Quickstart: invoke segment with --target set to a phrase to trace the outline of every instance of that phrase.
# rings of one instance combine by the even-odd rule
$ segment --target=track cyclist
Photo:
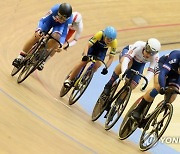
[[[64,81],[64,87],[70,87],[73,79],[76,77],[81,70],[88,62],[88,56],[86,55],[92,55],[96,56],[102,60],[104,60],[107,52],[108,48],[110,48],[110,51],[109,58],[106,64],[108,68],[110,66],[113,60],[116,53],[117,43],[117,38],[116,40],[117,34],[117,32],[115,28],[111,26],[109,26],[105,28],[105,29],[98,32],[90,39],[87,45],[84,50],[82,59],[81,60],[73,69],[68,79]],[[101,66],[101,62],[97,61],[94,66],[94,72]],[[108,69],[104,68],[101,73],[102,74],[104,75],[108,73]]]
[[[71,24],[72,22],[72,8],[70,4],[66,3],[61,3],[63,4],[57,4],[51,8],[45,16],[41,18],[39,22],[38,21],[38,26],[33,35],[25,44],[22,50],[19,55],[12,63],[13,66],[18,67],[22,59],[26,56],[28,52],[32,47],[42,36],[43,32],[47,33],[48,32],[51,30],[52,30],[52,36],[62,44],[64,44],[68,30],[68,24]],[[48,43],[48,47],[50,50],[50,48],[54,49],[49,58],[53,56],[56,53],[54,52],[59,52],[63,49],[59,48],[59,44],[54,40],[50,39]],[[42,70],[44,67],[45,62],[40,65],[39,64],[38,70]]]

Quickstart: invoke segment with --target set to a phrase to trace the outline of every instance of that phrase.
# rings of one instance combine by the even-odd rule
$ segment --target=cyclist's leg
[[[13,66],[18,67],[22,59],[24,59],[24,58],[27,54],[28,52],[34,44],[38,41],[40,37],[39,38],[36,31],[31,38],[26,42],[22,50],[19,54],[17,58],[16,57],[12,63]]]
[[[135,110],[133,112],[133,114],[132,114],[135,119],[137,119],[137,121],[141,121],[144,114],[145,115],[146,115],[148,111],[156,96],[158,95],[160,88],[158,80],[158,75],[160,74],[156,74],[154,78],[154,88],[152,88],[146,92],[142,99],[139,103]]]
[[[72,71],[69,76],[69,78],[64,81],[64,86],[67,88],[71,86],[72,82],[80,72],[83,67],[87,65],[86,64],[89,62],[87,61],[80,61],[72,70]]]
[[[56,51],[55,49],[58,49],[59,43],[53,39],[50,39],[47,44],[47,47],[50,52],[51,50],[51,52],[50,56],[46,59],[46,62],[52,57],[55,55]],[[56,27],[52,27],[52,34],[51,34],[53,38],[57,39],[55,40],[60,40],[60,36],[62,36],[60,34],[61,26],[54,26]],[[37,69],[40,70],[42,70],[44,68],[45,60],[42,64],[41,62],[41,66],[40,64]],[[58,51],[60,51],[59,49]]]
[[[115,81],[119,78],[119,76],[121,73],[121,64],[124,58],[124,55],[128,52],[129,48],[129,46],[128,46],[124,48],[121,53],[119,58],[121,58],[119,60],[120,62],[116,67],[110,79],[107,83],[105,87],[105,89],[110,89],[112,85],[114,82]]]
[[[40,39],[41,35],[40,36],[40,31],[49,31],[50,27],[49,25],[50,25],[48,22],[46,23],[39,22],[39,24],[36,30],[35,31],[35,32],[31,38],[25,43],[22,50],[17,58],[13,60],[15,61],[12,62],[12,65],[16,66],[15,67],[19,66],[19,65],[21,61],[26,55],[28,52],[36,42]]]
[[[88,55],[89,54],[93,54],[92,55],[96,56],[103,61],[104,61],[106,54],[106,49],[101,51],[94,49],[93,51],[89,51]],[[96,61],[96,62],[93,68],[93,71],[96,72],[101,65],[101,62],[100,61]],[[96,50],[96,51],[95,52],[95,50]]]

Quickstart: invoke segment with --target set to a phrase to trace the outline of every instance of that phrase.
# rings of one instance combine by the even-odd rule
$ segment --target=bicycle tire
[[[25,79],[37,69],[37,67],[43,63],[51,53],[52,52],[47,52],[47,50],[43,48],[39,51],[39,50],[33,52],[32,55],[31,54],[29,60],[28,58],[26,64],[24,65],[22,70],[19,75],[17,81],[18,83],[22,83]],[[40,47],[39,48],[37,47],[36,49],[39,49]],[[40,43],[39,45],[41,45]]]
[[[35,67],[39,64],[37,62],[34,64],[30,64],[32,63],[27,62],[25,66],[23,66],[22,70],[19,75],[17,79],[17,83],[22,83],[33,71],[34,73]]]
[[[83,94],[87,88],[91,81],[94,73],[93,72],[92,70],[88,70],[82,75],[83,76],[79,78],[75,84],[76,84],[72,91],[72,92],[69,98],[69,105],[73,105]],[[76,98],[76,96],[80,91],[80,93]],[[85,78],[88,77],[87,79]],[[84,82],[86,83],[83,83]]]
[[[126,107],[131,95],[131,91],[130,87],[123,87],[121,90],[120,94],[119,95],[114,101],[114,104],[112,101],[112,105],[110,111],[108,113],[105,123],[105,130],[109,130],[110,129],[114,126],[121,116],[123,112]],[[121,102],[119,102],[121,98],[121,97],[124,92],[127,92],[126,95]],[[114,119],[114,117],[116,114],[117,112],[117,117]],[[120,109],[121,105],[122,107],[120,111]],[[113,118],[114,120],[112,120]]]
[[[150,117],[150,118],[146,124],[143,131],[141,136],[140,139],[139,143],[139,147],[141,151],[146,151],[153,147],[159,140],[166,130],[171,120],[173,113],[173,108],[172,104],[168,103],[165,106],[165,108],[162,109],[159,107],[156,108],[156,112],[153,113]],[[144,135],[146,135],[146,131],[148,131],[152,121],[153,123],[164,110],[165,112],[166,107],[169,110],[169,117],[166,113],[166,117],[165,118],[167,117],[168,118],[162,130],[157,137],[157,138],[154,139],[153,137],[153,140],[151,140],[152,136],[151,136],[153,134],[150,134],[150,136],[148,138],[151,137],[149,141],[154,141],[151,143],[153,144],[146,145],[148,141],[145,143],[146,140],[144,142],[144,137],[148,137]],[[144,146],[143,143],[144,143],[146,144]],[[149,135],[148,132],[147,135]],[[164,123],[164,120],[163,121]]]
[[[14,76],[15,75],[22,69],[23,65],[21,65],[17,68],[18,67],[13,67],[12,71],[11,72],[11,76]]]
[[[121,125],[120,126],[118,136],[119,134],[119,139],[122,140],[123,140],[127,138],[137,129],[138,125],[138,123],[133,119],[131,117],[132,112],[138,104],[143,97],[140,97],[131,107],[125,116]]]
[[[105,110],[108,104],[107,101],[108,103],[108,101],[112,96],[115,92],[116,88],[117,88],[118,84],[116,84],[112,86],[111,92],[109,97],[105,96],[107,97],[105,101],[103,98],[104,92],[102,92],[95,105],[93,109],[92,116],[91,114],[91,119],[92,121],[96,121],[102,114]],[[102,99],[103,101],[103,102],[101,101]]]

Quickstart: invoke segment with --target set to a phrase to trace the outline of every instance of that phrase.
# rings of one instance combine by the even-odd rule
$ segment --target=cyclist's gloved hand
[[[82,58],[82,61],[88,61],[89,59],[90,58],[86,55],[85,54]]]
[[[104,67],[101,73],[101,74],[106,75],[108,72],[109,71],[105,68]]]
[[[162,95],[166,94],[165,93],[165,88],[163,87],[161,87],[159,93]]]

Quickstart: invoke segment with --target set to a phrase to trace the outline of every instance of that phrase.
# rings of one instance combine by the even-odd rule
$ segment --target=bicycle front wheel
[[[105,123],[105,130],[108,130],[112,128],[116,123],[122,114],[125,108],[126,107],[129,100],[131,94],[131,90],[130,87],[126,87],[121,90],[119,95],[112,103],[110,111],[108,113]]]
[[[31,61],[27,61],[25,65],[26,66],[23,66],[22,70],[19,75],[17,81],[18,83],[22,83],[33,71],[34,73],[34,71],[36,68],[38,64],[38,61],[33,62]]]
[[[172,117],[173,112],[173,108],[172,104],[168,103],[167,103],[164,108],[158,107],[156,108],[156,112],[153,113],[145,126],[141,136],[140,139],[139,146],[140,150],[145,151],[146,151],[155,145],[164,133],[168,126]]]
[[[77,80],[75,83],[75,85],[70,96],[69,101],[69,105],[73,105],[82,95],[85,91],[89,84],[92,79],[93,75],[93,71],[92,70],[88,70],[78,79]]]
[[[17,69],[17,67],[13,67],[13,69],[11,73],[11,76],[13,76],[17,74],[21,69],[23,66],[24,65],[20,65]]]

